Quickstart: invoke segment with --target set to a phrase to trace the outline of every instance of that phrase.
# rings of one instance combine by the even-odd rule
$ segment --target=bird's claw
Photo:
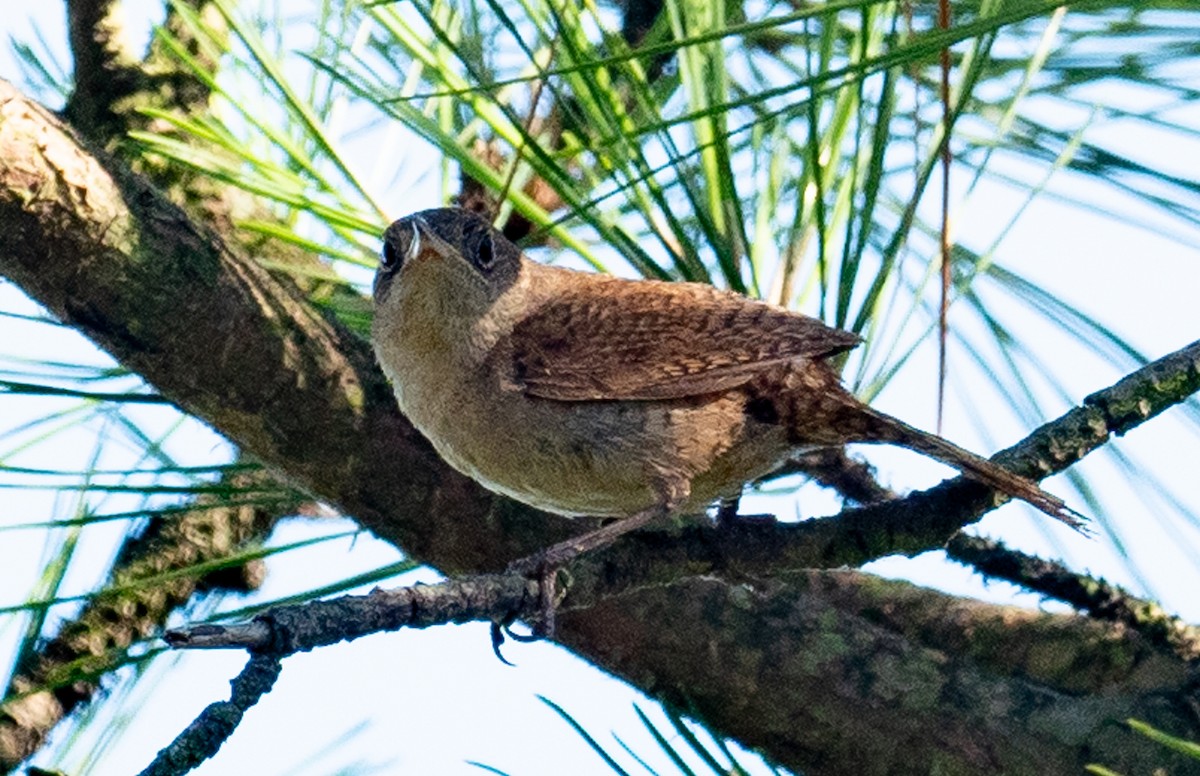
[[[560,592],[557,582],[558,573],[562,570],[562,561],[555,561],[548,553],[543,551],[510,563],[505,572],[534,580],[538,583],[538,616],[531,624],[531,634],[527,636],[513,633],[505,624],[501,627],[504,634],[516,641],[527,642],[552,638],[555,632],[555,618],[557,606],[565,592],[565,586]]]

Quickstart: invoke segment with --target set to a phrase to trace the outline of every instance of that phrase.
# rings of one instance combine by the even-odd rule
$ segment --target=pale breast
[[[535,399],[493,386],[487,402],[474,401],[453,392],[436,404],[440,410],[413,418],[449,464],[489,489],[544,510],[565,515],[626,516],[660,504],[664,486],[673,479],[685,482],[692,492],[680,511],[698,513],[718,497],[736,495],[744,483],[777,468],[788,448],[782,430],[764,427],[745,418],[743,397],[734,395],[668,402],[563,402]]]
[[[490,489],[547,511],[567,515],[624,516],[648,507],[656,500],[642,435],[646,407],[627,405],[570,405],[531,399],[514,392],[495,389],[487,402],[473,402],[460,396],[458,401],[444,403],[436,416],[426,418],[427,434],[448,463]]]

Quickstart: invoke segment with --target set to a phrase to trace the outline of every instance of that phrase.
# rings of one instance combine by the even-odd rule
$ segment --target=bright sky
[[[474,625],[377,636],[288,659],[278,687],[253,709],[221,753],[196,773],[324,773],[355,759],[384,773],[462,774],[482,772],[466,762],[474,759],[520,776],[612,773],[552,711],[535,698],[541,693],[565,708],[612,750],[619,750],[610,730],[663,773],[675,772],[633,714],[633,702],[661,720],[648,701],[623,684],[605,677],[564,651],[545,644],[510,645],[506,654],[518,667],[503,666],[492,655],[486,626]],[[1194,290],[1200,285],[1194,251],[1161,237],[1043,199],[1030,209],[1004,242],[1000,258],[1007,265],[1122,328],[1120,333],[1155,358],[1200,337]],[[158,663],[134,702],[120,704],[133,719],[111,720],[111,705],[100,705],[101,730],[126,725],[104,757],[85,772],[104,776],[136,772],[208,703],[226,696],[227,682],[245,662],[242,654],[198,653]],[[1200,621],[1200,603],[1190,591],[1200,589],[1199,534],[1157,501],[1134,494],[1108,457],[1094,456],[1078,468],[1122,518],[1128,552],[1148,570],[1148,580],[1170,609]],[[304,590],[397,560],[395,548],[360,535],[272,557],[267,584],[250,602]],[[1137,587],[1109,541],[1084,541],[1017,504],[988,516],[979,529],[1028,550],[1067,558],[1070,565]],[[1115,443],[1183,497],[1192,515],[1200,514],[1200,494],[1193,485],[1200,439],[1180,422],[1176,410]],[[1039,605],[1033,595],[1015,597],[1009,585],[988,584],[931,553],[914,560],[897,559],[871,564],[873,570],[983,599]],[[76,334],[0,318],[0,355],[96,363],[108,361]],[[1115,380],[1112,369],[1038,322],[1021,333],[1065,376],[1074,402]],[[0,541],[0,606],[20,603],[34,585],[44,561],[42,532],[20,531]],[[932,428],[936,354],[930,347],[879,400],[878,407],[923,426]],[[981,190],[956,215],[959,236],[990,235],[1020,206],[1020,195],[993,185]],[[948,436],[982,452],[1022,437],[1027,431],[1007,416],[986,419],[993,441],[981,439],[960,395],[952,395],[945,421]],[[70,516],[73,493],[7,491],[0,503],[0,526]],[[890,483],[905,488],[929,485],[945,475],[945,468],[903,451],[873,448],[868,453]],[[85,592],[108,562],[118,527],[88,529],[67,590]],[[76,432],[20,462],[29,466],[86,467],[95,433]],[[169,449],[185,460],[197,450],[206,462],[225,443],[198,425],[172,438]],[[55,52],[66,52],[61,4],[25,3]],[[49,400],[0,397],[0,431],[45,411]],[[348,520],[325,525],[298,521],[280,526],[272,546],[353,528]],[[0,664],[5,664],[25,624],[0,614]],[[39,758],[34,762],[79,774],[88,741],[81,741],[60,763]],[[800,507],[806,515],[836,508],[830,496],[806,488]],[[25,11],[0,16],[0,31],[30,40]],[[0,283],[0,309],[36,312],[10,285]],[[795,500],[748,500],[746,511],[794,512]],[[169,413],[146,409],[137,417],[166,431]],[[17,72],[7,49],[0,53],[0,76],[15,80]],[[1062,476],[1048,481],[1047,488],[1080,503]],[[1178,154],[1180,150],[1145,142],[1145,154]],[[1136,145],[1120,126],[1097,128]],[[411,192],[393,213],[414,208]],[[110,465],[128,464],[110,450]],[[158,8],[157,1],[145,0],[135,8]],[[963,392],[984,390],[969,380]],[[1200,126],[1195,105],[1189,125]],[[631,758],[617,758],[634,770]]]

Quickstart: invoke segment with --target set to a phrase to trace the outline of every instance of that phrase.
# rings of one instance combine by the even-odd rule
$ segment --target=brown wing
[[[705,285],[587,277],[585,289],[574,288],[549,301],[515,327],[512,340],[513,378],[528,395],[564,401],[669,399],[722,391],[741,385],[768,366],[792,360],[823,358],[852,348],[860,342],[856,335],[826,326],[820,321]]]

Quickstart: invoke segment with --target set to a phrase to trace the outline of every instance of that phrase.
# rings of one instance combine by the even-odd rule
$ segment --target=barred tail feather
[[[863,431],[863,438],[857,441],[891,443],[900,445],[924,454],[957,469],[966,476],[1030,504],[1046,514],[1059,520],[1081,533],[1087,533],[1085,517],[1067,506],[1063,500],[1045,491],[1034,482],[982,457],[964,449],[941,437],[918,429],[890,416],[868,408],[855,408],[867,411]]]

